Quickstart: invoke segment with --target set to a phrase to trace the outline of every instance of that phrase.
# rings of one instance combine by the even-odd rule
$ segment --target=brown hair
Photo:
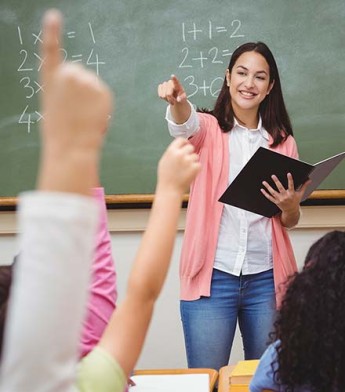
[[[270,92],[260,104],[259,111],[262,121],[263,126],[273,138],[272,148],[285,141],[288,136],[293,134],[291,122],[286,109],[282,92],[279,74],[276,62],[272,53],[265,43],[261,42],[249,42],[239,46],[233,53],[228,68],[230,74],[237,60],[243,53],[253,51],[262,55],[268,63],[270,72],[270,83],[275,82]],[[212,111],[202,110],[201,111],[211,114],[217,118],[220,128],[225,132],[229,132],[233,128],[234,122],[234,114],[231,102],[231,97],[225,76],[222,87]]]

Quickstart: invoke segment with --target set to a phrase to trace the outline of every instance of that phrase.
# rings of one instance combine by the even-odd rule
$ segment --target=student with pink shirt
[[[112,105],[111,94],[108,87],[94,74],[79,64],[63,62],[61,47],[62,16],[57,10],[48,10],[44,17],[42,31],[41,55],[44,60],[40,79],[44,88],[41,94],[41,107],[44,113],[44,120],[41,124],[41,156],[37,190],[20,195],[18,213],[20,256],[15,268],[8,309],[1,309],[0,317],[5,316],[7,310],[3,352],[0,362],[0,391],[7,392],[97,392],[124,392],[127,377],[131,374],[142,349],[156,303],[167,274],[173,249],[183,194],[200,170],[200,163],[192,145],[182,137],[173,141],[162,156],[158,165],[155,195],[147,226],[133,263],[124,299],[112,315],[99,343],[80,362],[78,358],[78,345],[87,297],[95,235],[99,224],[99,206],[92,195],[92,186],[96,183],[102,143]],[[109,244],[108,240],[99,239],[99,244]],[[93,282],[95,294],[98,282]],[[104,200],[102,204],[104,218]],[[0,283],[1,296],[3,287]]]
[[[93,260],[91,268],[91,276],[89,286],[89,295],[87,304],[86,315],[83,324],[83,328],[80,343],[80,356],[83,357],[91,351],[98,342],[104,331],[116,306],[117,295],[115,266],[112,254],[111,243],[111,238],[108,230],[107,213],[104,191],[103,187],[95,187],[91,191],[99,206],[99,221],[98,228],[95,240],[95,246]]]
[[[284,188],[277,177],[272,176],[277,188],[271,188],[267,182],[263,183],[262,193],[282,211],[271,219],[221,203],[217,200],[251,157],[260,146],[271,149],[294,158],[298,158],[297,148],[288,114],[284,103],[278,70],[272,53],[263,42],[244,44],[234,51],[227,70],[222,87],[213,110],[197,112],[188,100],[183,86],[175,75],[158,86],[158,96],[169,103],[166,116],[171,135],[188,138],[198,152],[202,168],[200,173],[191,186],[180,268],[181,302],[180,307],[189,367],[204,367],[218,369],[228,363],[237,322],[242,335],[245,359],[259,358],[265,350],[282,293],[280,286],[297,268],[291,244],[286,229],[295,226],[298,222],[300,214],[299,205],[307,184],[295,192],[292,175],[288,174],[288,189]]]
[[[79,343],[79,356],[81,358],[88,354],[98,343],[116,307],[117,294],[115,265],[112,254],[110,233],[108,231],[107,213],[104,195],[104,189],[101,187],[96,187],[92,189],[92,195],[98,205],[99,219],[96,235],[94,239],[94,248],[88,292],[88,298],[84,320]],[[0,266],[0,342],[2,341],[8,301],[12,282],[13,270],[17,262],[15,262],[11,266]],[[2,348],[0,343],[0,358]]]

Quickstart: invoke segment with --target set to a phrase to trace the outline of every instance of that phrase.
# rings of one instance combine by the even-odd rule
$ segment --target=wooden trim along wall
[[[106,195],[106,201],[107,205],[127,205],[134,204],[132,205],[148,204],[152,203],[154,195],[152,194],[124,194],[122,195]],[[325,200],[345,200],[345,190],[319,190],[313,192],[307,200],[313,201],[318,200],[320,201]],[[0,197],[0,207],[16,207],[17,203],[17,197]],[[188,195],[186,194],[183,201],[188,202]]]

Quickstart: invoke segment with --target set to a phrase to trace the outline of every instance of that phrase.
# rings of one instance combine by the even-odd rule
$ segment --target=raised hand
[[[179,81],[177,77],[174,75],[172,75],[170,80],[164,82],[158,85],[158,96],[162,99],[166,100],[170,105],[174,105],[177,103],[182,103],[186,101],[187,100],[187,96],[185,91],[182,85]]]
[[[41,79],[43,84],[42,105],[45,116],[44,127],[44,132],[58,132],[60,139],[62,131],[69,142],[73,138],[78,138],[79,143],[86,141],[89,146],[99,138],[99,131],[103,131],[107,126],[108,116],[111,110],[111,95],[108,88],[95,74],[76,64],[70,63],[62,63],[60,43],[62,19],[59,11],[51,10],[45,16],[43,22],[43,42],[41,48],[42,56],[44,60],[41,73]]]
[[[158,186],[173,190],[182,193],[187,191],[188,187],[193,180],[195,178],[201,167],[198,156],[194,151],[194,147],[186,139],[180,138],[176,138],[170,145],[165,152],[160,160],[158,167]]]
[[[158,166],[158,178],[156,192],[147,227],[136,255],[128,281],[127,292],[123,301],[116,309],[99,345],[113,356],[120,365],[126,376],[129,376],[135,365],[143,346],[154,308],[155,303],[160,293],[168,271],[173,250],[181,207],[182,195],[199,171],[200,163],[192,145],[186,140],[180,138],[173,141],[162,156]]]
[[[71,63],[62,63],[61,50],[60,46],[62,19],[61,14],[56,10],[50,10],[45,15],[43,21],[43,42],[41,46],[41,55],[44,60],[40,74],[43,90],[41,98],[44,120],[41,127],[41,133],[43,145],[42,152],[41,171],[39,179],[39,188],[44,189],[51,189],[74,192],[83,193],[95,183],[98,176],[98,159],[101,145],[111,109],[112,101],[110,92],[106,85],[92,72],[79,65]],[[50,179],[54,178],[54,184]],[[66,176],[69,171],[70,175]]]

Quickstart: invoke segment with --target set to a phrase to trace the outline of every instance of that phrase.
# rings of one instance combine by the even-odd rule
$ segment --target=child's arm
[[[41,140],[44,147],[42,150],[38,184],[38,189],[51,191],[68,192],[90,195],[92,186],[98,181],[98,162],[105,129],[107,128],[108,116],[111,111],[111,95],[109,90],[96,75],[73,63],[62,64],[60,45],[61,26],[62,22],[61,17],[58,12],[47,13],[43,28],[45,36],[42,45],[42,56],[44,60],[41,73],[41,79],[44,92],[41,96],[41,102],[44,118],[41,135]]]
[[[161,159],[158,169],[158,179],[156,193],[147,228],[136,256],[129,279],[126,296],[113,315],[110,323],[99,345],[115,358],[127,376],[131,373],[141,351],[151,318],[155,302],[160,292],[167,274],[173,249],[183,194],[200,169],[200,164],[191,144],[184,139],[178,138],[171,144]]]
[[[78,343],[85,304],[89,272],[98,217],[97,205],[91,197],[91,187],[97,174],[100,149],[111,103],[110,92],[96,77],[83,68],[70,64],[61,65],[59,42],[60,38],[61,18],[57,12],[49,12],[46,16],[43,28],[43,47],[42,56],[45,60],[42,67],[44,123],[41,130],[42,152],[38,185],[38,191],[21,197],[19,209],[20,243],[21,252],[15,271],[5,335],[5,347],[1,364],[0,391],[48,391],[57,392],[70,390],[75,376]]]
[[[110,234],[108,230],[107,211],[105,203],[104,189],[100,187],[96,187],[91,191],[99,206],[99,221],[96,238],[95,249],[91,269],[91,277],[89,285],[89,295],[87,304],[86,315],[83,324],[83,329],[80,344],[80,356],[83,357],[93,349],[99,342],[115,308],[117,296],[116,283],[116,274],[112,251]]]

